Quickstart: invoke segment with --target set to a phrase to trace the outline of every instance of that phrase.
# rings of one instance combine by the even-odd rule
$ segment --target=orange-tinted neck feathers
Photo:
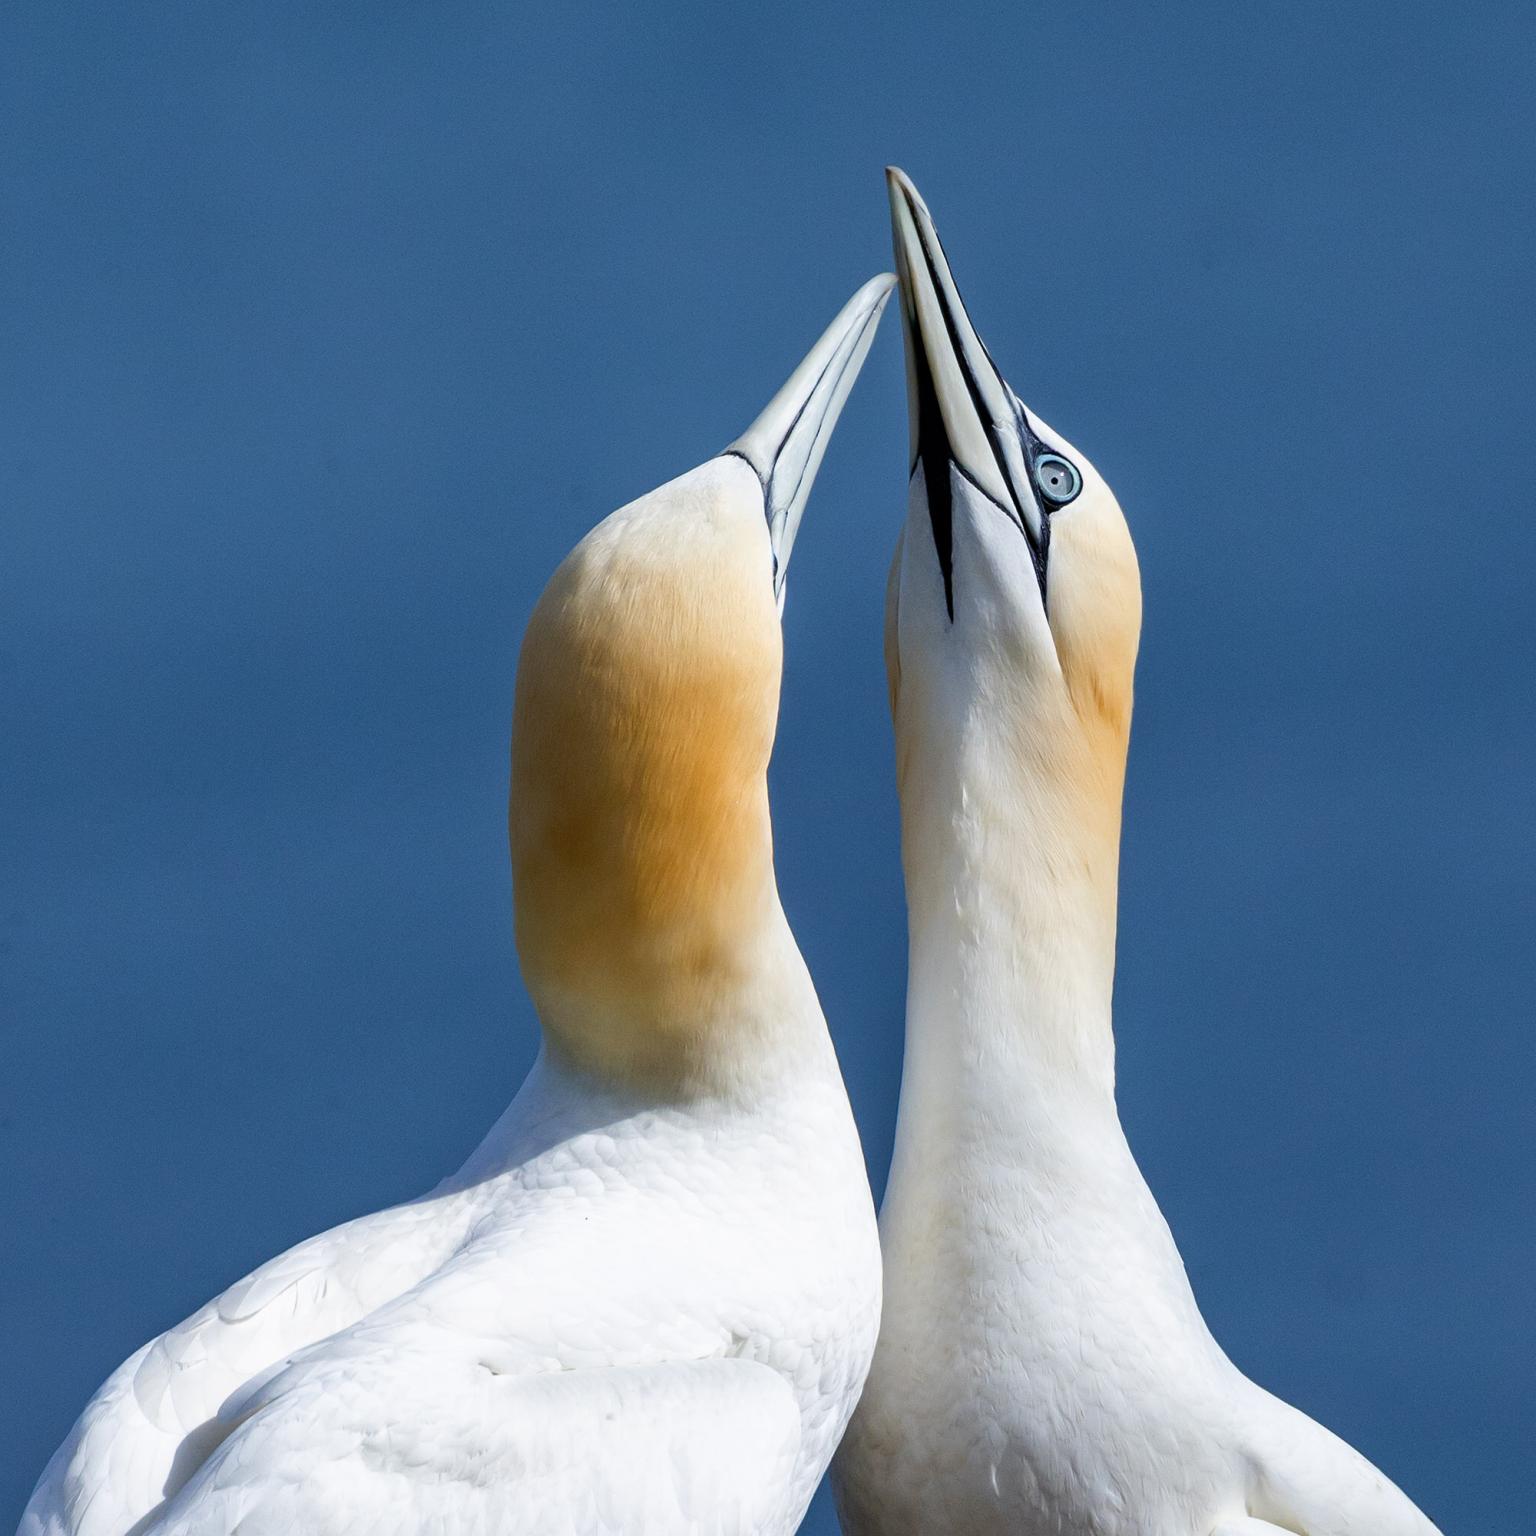
[[[628,1078],[681,1082],[706,1070],[714,1039],[763,961],[762,938],[779,920],[765,774],[775,732],[782,654],[767,529],[758,484],[740,460],[722,458],[615,513],[583,540],[555,573],[530,619],[517,672],[510,821],[518,953],[550,1047],[578,1066]]]

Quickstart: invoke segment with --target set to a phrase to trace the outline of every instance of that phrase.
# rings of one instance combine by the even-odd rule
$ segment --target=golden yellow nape
[[[550,1047],[578,1066],[629,1077],[675,1077],[684,1072],[721,1001],[752,965],[754,940],[777,905],[765,775],[775,730],[783,652],[761,487],[744,461],[723,456],[616,512],[591,532],[557,569],[530,618],[519,661],[514,715],[510,822],[517,942],[522,968]]]
[[[1057,514],[1053,522],[1048,610],[1053,638],[1074,707],[1085,728],[1109,737],[1106,749],[1124,756],[1129,732],[1135,667],[1141,629],[1142,599],[1138,563],[1131,536],[1118,504],[1094,472],[1091,493]]]

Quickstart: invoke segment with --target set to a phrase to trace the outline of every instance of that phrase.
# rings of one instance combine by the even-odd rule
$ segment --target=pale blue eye
[[[1041,455],[1035,462],[1036,479],[1042,494],[1054,506],[1061,506],[1073,500],[1081,490],[1081,477],[1076,467],[1059,455],[1047,453]]]

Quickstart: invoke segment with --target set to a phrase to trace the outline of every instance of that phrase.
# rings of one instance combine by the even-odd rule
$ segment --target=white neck
[[[927,1149],[1022,1143],[1114,1119],[1114,1051],[1111,1024],[1119,816],[1083,814],[1081,782],[1042,770],[999,732],[983,710],[960,707],[950,714],[949,729],[914,731],[901,745],[903,852],[909,908],[909,986],[899,1142],[919,1138]]]

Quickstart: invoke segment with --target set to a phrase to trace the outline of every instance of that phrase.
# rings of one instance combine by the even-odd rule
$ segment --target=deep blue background
[[[503,815],[510,692],[521,626],[553,563],[599,515],[714,452],[752,417],[853,286],[889,262],[882,164],[903,163],[932,204],[977,321],[1021,395],[1090,454],[1117,489],[1140,546],[1147,610],[1126,821],[1118,1024],[1124,1117],[1216,1332],[1242,1367],[1378,1459],[1449,1532],[1525,1528],[1536,1389],[1533,1282],[1533,603],[1533,13],[1529,4],[1050,6],[659,8],[430,4],[76,6],[64,0],[12,0],[0,25],[5,116],[0,567],[4,970],[0,1052],[0,1528],[95,1385],[128,1352],[265,1257],[321,1227],[420,1190],[457,1164],[515,1089],[535,1046],[511,946]],[[904,937],[880,644],[880,593],[904,498],[905,410],[893,313],[833,445],[796,551],[774,795],[784,896],[828,1008],[878,1183],[886,1168],[898,1074]]]

